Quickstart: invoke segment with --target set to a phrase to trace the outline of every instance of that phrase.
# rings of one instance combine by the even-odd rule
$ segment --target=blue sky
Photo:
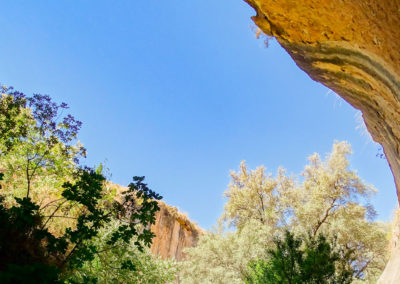
[[[274,173],[279,165],[286,167],[290,173],[299,173],[306,163],[306,157],[315,152],[324,155],[331,150],[333,140],[346,140],[351,143],[355,152],[351,159],[351,168],[357,169],[362,179],[378,188],[380,193],[372,199],[381,220],[388,220],[396,206],[395,186],[387,161],[376,157],[379,147],[357,128],[356,110],[320,84],[313,81],[299,69],[284,50],[273,40],[267,49],[261,40],[255,39],[251,17],[255,12],[241,0],[157,1],[78,1],[50,1],[3,1],[1,5],[0,82],[30,94],[34,92],[50,94],[57,102],[65,101],[70,105],[72,114],[85,123],[79,137],[88,150],[87,164],[92,165],[105,161],[112,174],[112,181],[127,185],[133,175],[145,175],[149,186],[164,196],[165,202],[178,207],[205,228],[210,228],[222,211],[224,201],[221,197],[229,182],[229,170],[236,170],[243,159],[253,168],[262,164]]]

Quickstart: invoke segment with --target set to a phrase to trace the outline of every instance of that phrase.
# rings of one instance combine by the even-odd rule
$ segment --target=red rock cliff
[[[151,228],[156,236],[153,240],[151,250],[154,255],[159,255],[164,259],[171,259],[180,260],[184,258],[183,249],[187,247],[191,247],[196,245],[200,234],[202,234],[202,230],[196,224],[192,222],[183,214],[178,212],[177,208],[169,206],[162,202],[159,202],[160,209],[157,213],[156,218],[156,223]]]
[[[169,259],[182,260],[184,257],[183,249],[189,247],[195,246],[196,245],[200,235],[203,234],[204,230],[200,228],[197,224],[189,220],[189,218],[184,214],[179,212],[177,208],[166,204],[162,201],[158,201],[160,209],[156,214],[156,223],[150,227],[155,236],[152,240],[151,251],[154,255],[160,256],[164,259]],[[125,191],[128,188],[109,182],[109,186],[116,188],[118,193]],[[117,197],[118,201],[121,197]]]

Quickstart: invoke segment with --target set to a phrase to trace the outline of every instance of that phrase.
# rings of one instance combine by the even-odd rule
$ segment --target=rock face
[[[156,236],[153,240],[151,248],[151,252],[155,255],[159,255],[164,259],[169,259],[182,260],[184,257],[183,249],[187,247],[191,247],[196,245],[199,237],[203,232],[197,225],[192,222],[184,215],[178,212],[177,208],[169,206],[162,202],[159,202],[160,209],[157,213],[156,218],[156,223],[151,228]]]
[[[300,1],[288,0],[246,0],[250,5],[254,7],[257,13],[253,20],[267,35],[274,36],[293,58],[299,67],[309,74],[311,78],[322,83],[336,92],[356,108],[361,110],[368,129],[376,142],[382,144],[394,175],[398,193],[400,184],[400,26],[400,0],[304,0]]]
[[[334,91],[356,108],[362,111],[365,123],[374,140],[382,145],[395,179],[398,199],[400,200],[400,43],[400,0],[246,0],[256,11],[257,15],[253,17],[254,21],[265,34],[275,37],[291,56],[299,67],[307,73],[313,79],[325,85]],[[390,269],[390,263],[400,263],[400,249],[393,249],[392,257],[387,268],[384,273],[382,283],[400,283],[400,274]]]
[[[399,283],[400,275],[400,210],[397,210],[394,220],[393,225],[392,242],[391,240],[390,248],[392,252],[392,256],[388,263],[384,272],[379,279],[378,284],[393,283]]]
[[[153,255],[160,256],[164,259],[182,260],[184,257],[183,249],[187,247],[191,247],[196,245],[200,235],[204,233],[204,230],[200,228],[197,224],[189,220],[187,216],[179,212],[177,208],[166,204],[161,201],[157,201],[160,209],[156,214],[156,220],[155,224],[151,226],[151,231],[156,235],[152,240],[151,251]],[[118,193],[124,192],[128,188],[109,182],[108,186],[115,188]],[[121,201],[122,196],[118,194],[117,200]]]

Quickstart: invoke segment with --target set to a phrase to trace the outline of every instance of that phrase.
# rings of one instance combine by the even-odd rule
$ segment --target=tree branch
[[[331,206],[327,209],[323,218],[318,222],[316,227],[314,228],[313,233],[313,237],[314,239],[319,229],[324,222],[325,224],[325,222],[330,215],[331,210],[338,205],[335,204],[336,200],[336,197],[335,199],[333,199]]]

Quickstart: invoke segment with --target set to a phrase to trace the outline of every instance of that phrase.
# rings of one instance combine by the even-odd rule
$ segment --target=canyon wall
[[[392,234],[392,240],[390,244],[390,248],[392,252],[392,256],[388,263],[384,272],[381,276],[379,280],[378,284],[393,283],[399,283],[400,275],[400,210],[397,210],[393,223]]]
[[[306,72],[313,79],[325,85],[333,90],[356,108],[362,111],[364,120],[374,140],[382,145],[394,175],[398,194],[400,183],[400,28],[400,0],[304,0],[300,1],[288,0],[246,0],[249,4],[255,8],[257,15],[252,18],[265,34],[275,37],[293,58],[298,66]]]
[[[177,208],[167,205],[163,202],[159,202],[160,209],[157,213],[156,218],[156,223],[151,228],[156,235],[152,242],[151,251],[154,255],[158,255],[165,259],[169,259],[182,260],[184,257],[183,249],[187,247],[191,247],[196,245],[199,237],[203,232],[196,224],[192,222],[183,214],[178,212]]]
[[[200,235],[206,232],[198,226],[195,222],[189,220],[189,218],[175,207],[168,205],[162,201],[157,201],[160,209],[156,214],[156,221],[151,227],[151,231],[156,235],[152,240],[152,244],[150,249],[153,255],[159,256],[163,259],[167,259],[182,260],[185,256],[183,252],[184,248],[191,247],[196,245]],[[120,193],[126,191],[127,187],[122,186],[109,182],[108,186],[116,189],[117,193],[117,200],[121,201],[121,197]]]
[[[361,110],[366,125],[374,140],[382,145],[395,179],[398,201],[400,197],[400,13],[400,0],[245,0],[257,11],[253,19],[257,26],[266,34],[276,38],[281,45],[291,56],[299,67],[307,73],[314,80],[320,82],[334,91],[357,109]],[[400,274],[398,270],[400,263],[400,249],[395,245],[392,252],[392,257],[381,279],[382,283],[400,283]]]

